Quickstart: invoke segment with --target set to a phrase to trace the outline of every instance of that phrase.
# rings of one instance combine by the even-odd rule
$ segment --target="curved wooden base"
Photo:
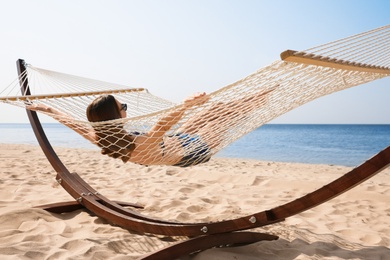
[[[205,223],[187,223],[169,222],[144,216],[131,209],[125,208],[115,202],[111,201],[100,194],[91,187],[78,175],[74,173],[68,173],[62,172],[57,175],[58,180],[64,188],[70,194],[81,204],[90,211],[111,223],[136,232],[158,234],[170,236],[187,236],[191,237],[237,231],[241,230],[245,230],[268,225],[282,221],[286,218],[307,210],[323,203],[345,192],[373,176],[390,165],[390,146],[385,149],[364,163],[332,182],[308,194],[283,205],[247,216],[219,222]]]

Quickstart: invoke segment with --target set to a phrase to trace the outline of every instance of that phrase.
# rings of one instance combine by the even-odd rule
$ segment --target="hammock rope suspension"
[[[297,107],[322,96],[388,76],[390,75],[390,24],[370,31],[302,51],[286,51],[281,54],[281,60],[263,68],[238,81],[209,94],[209,100],[205,103],[187,109],[182,117],[165,135],[161,144],[165,159],[169,162],[169,156],[180,153],[183,158],[197,152],[202,153],[207,149],[207,154],[212,155],[244,135],[279,116]],[[83,133],[87,130],[104,133],[100,141],[94,141],[102,148],[127,149],[128,145],[124,144],[126,138],[118,137],[118,133],[125,129],[127,133],[146,133],[160,120],[182,106],[153,95],[143,88],[130,88],[126,86],[94,80],[42,69],[27,65],[26,73],[20,77],[28,82],[32,95],[19,94],[20,90],[18,79],[0,93],[0,101],[22,107],[41,104],[52,107],[65,115],[55,119],[66,125],[76,125]],[[127,118],[104,122],[88,123],[85,112],[88,105],[96,98],[105,94],[111,94],[121,103],[127,103]],[[156,154],[146,154],[139,161],[155,161]]]

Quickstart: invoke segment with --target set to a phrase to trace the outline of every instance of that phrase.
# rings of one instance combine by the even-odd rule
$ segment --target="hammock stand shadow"
[[[154,234],[170,236],[180,236],[189,237],[189,239],[142,257],[141,259],[171,259],[217,246],[226,246],[248,244],[264,240],[277,240],[277,236],[263,233],[243,231],[280,222],[287,218],[319,205],[345,192],[375,175],[390,165],[390,146],[386,148],[359,166],[330,183],[306,195],[274,208],[243,217],[218,222],[206,223],[184,223],[164,221],[144,216],[138,213],[135,209],[143,207],[132,203],[112,201],[95,190],[76,173],[71,173],[62,162],[52,147],[46,135],[36,112],[26,109],[29,120],[40,146],[51,165],[57,173],[56,180],[76,201],[64,202],[39,206],[38,207],[54,213],[63,213],[82,208],[86,208],[97,216],[103,218],[111,224],[142,234]],[[28,83],[25,64],[24,60],[17,60],[17,66],[21,88],[26,95],[31,95]]]

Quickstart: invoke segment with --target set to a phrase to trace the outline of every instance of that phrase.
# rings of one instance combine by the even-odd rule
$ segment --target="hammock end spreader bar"
[[[313,54],[299,51],[290,50],[286,50],[280,54],[281,59],[285,61],[318,66],[329,67],[337,69],[375,73],[390,75],[390,67],[385,67],[375,66],[366,64],[347,61],[344,60],[331,58]]]
[[[47,99],[62,98],[72,97],[91,96],[96,96],[106,94],[116,94],[132,92],[138,92],[147,91],[146,89],[142,88],[129,88],[127,89],[108,90],[96,91],[79,92],[69,93],[47,94],[35,95],[11,96],[5,97],[0,97],[1,102],[2,101],[23,101]]]

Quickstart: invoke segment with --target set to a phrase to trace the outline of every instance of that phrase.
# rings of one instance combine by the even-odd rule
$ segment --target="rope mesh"
[[[324,57],[333,62],[349,63],[363,66],[381,68],[389,70],[390,68],[390,24],[382,27],[335,41],[315,47],[296,53],[301,54],[306,57],[316,58],[320,59]]]
[[[325,95],[388,76],[383,70],[379,73],[344,69],[282,61],[276,61],[270,65],[260,69],[247,77],[196,100],[203,100],[193,103],[176,104],[153,95],[144,89],[135,89],[120,85],[93,80],[38,68],[28,65],[26,73],[20,79],[28,81],[32,96],[21,95],[17,80],[0,93],[0,101],[42,112],[68,126],[101,148],[102,153],[112,157],[145,165],[162,164],[185,166],[206,162],[212,155],[244,135],[279,116],[303,104]],[[325,56],[330,59],[340,59],[352,62],[389,69],[390,58],[390,26],[386,26],[371,31],[303,51],[304,55]],[[127,117],[101,122],[88,122],[86,115],[86,109],[88,105],[103,94],[111,94],[116,98],[119,112],[121,104],[127,104]]]

